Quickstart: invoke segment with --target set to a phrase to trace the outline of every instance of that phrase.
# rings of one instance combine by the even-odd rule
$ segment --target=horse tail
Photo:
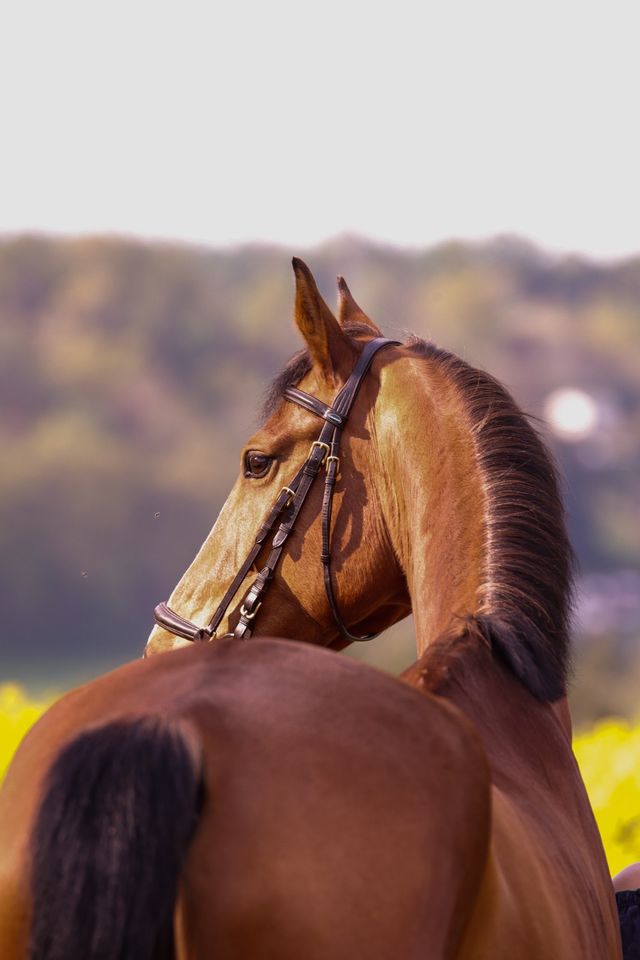
[[[175,956],[173,918],[179,876],[185,855],[198,820],[202,794],[202,772],[189,729],[183,724],[146,717],[114,722],[82,732],[60,752],[49,771],[31,839],[31,887],[34,907],[29,960],[172,960]]]

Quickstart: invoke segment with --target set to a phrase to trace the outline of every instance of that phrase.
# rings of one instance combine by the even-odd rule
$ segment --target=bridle
[[[200,627],[175,612],[165,603],[158,604],[154,612],[155,622],[169,632],[190,641],[212,641],[230,604],[264,546],[266,539],[280,519],[266,563],[247,592],[240,607],[240,618],[233,632],[225,635],[247,640],[252,634],[256,617],[269,587],[279,560],[307,496],[322,467],[326,467],[321,513],[322,545],[321,557],[326,593],[334,619],[342,635],[350,641],[372,640],[377,634],[358,636],[348,630],[339,612],[331,577],[331,522],[334,491],[340,464],[339,455],[340,439],[360,387],[377,353],[387,345],[398,345],[399,341],[377,338],[366,343],[349,378],[330,405],[294,387],[285,389],[284,397],[324,420],[319,436],[312,444],[308,457],[289,485],[282,488],[268,515],[259,530],[252,547],[206,627]]]

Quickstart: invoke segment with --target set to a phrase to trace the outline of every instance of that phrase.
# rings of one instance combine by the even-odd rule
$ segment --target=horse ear
[[[339,300],[338,319],[341,325],[348,323],[357,323],[370,327],[372,332],[376,336],[381,336],[381,331],[363,311],[353,297],[343,277],[339,276],[337,280],[339,295]]]
[[[326,379],[332,382],[346,377],[352,369],[356,352],[350,339],[343,330],[320,294],[312,274],[306,264],[295,256],[292,261],[296,282],[295,305],[295,322],[306,342],[312,360],[321,370]]]

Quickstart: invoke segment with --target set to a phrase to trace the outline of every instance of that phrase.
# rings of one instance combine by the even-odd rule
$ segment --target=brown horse
[[[377,353],[345,427],[336,492],[332,581],[342,617],[357,632],[383,629],[413,608],[421,660],[404,678],[422,692],[310,646],[267,640],[223,640],[127,666],[69,696],[46,715],[19,750],[0,799],[0,957],[33,959],[167,957],[178,957],[439,958],[612,958],[620,956],[615,908],[602,847],[573,756],[565,700],[570,560],[553,468],[542,444],[506,392],[494,380],[430,345],[413,341]],[[307,269],[296,261],[296,319],[309,348],[290,363],[272,388],[263,425],[244,450],[240,477],[208,540],[170,599],[174,610],[204,627],[219,604],[282,487],[298,488],[298,470],[319,430],[314,412],[282,400],[293,384],[328,404],[378,332],[342,284],[339,323],[323,302]],[[337,648],[346,642],[324,594],[321,489],[311,486],[254,625],[256,634],[278,633]],[[261,546],[220,629],[235,629],[263,558]],[[177,642],[158,627],[148,641],[147,654],[167,650]]]
[[[342,439],[333,526],[334,558],[332,580],[343,620],[357,633],[380,631],[413,611],[419,653],[460,619],[470,615],[490,625],[491,641],[525,683],[539,698],[552,701],[564,697],[566,682],[571,563],[554,469],[541,441],[505,390],[491,377],[430,344],[415,339],[403,346],[388,346],[377,354],[364,380]],[[338,387],[347,379],[366,343],[381,335],[340,280],[339,322],[334,318],[304,264],[295,260],[296,284],[295,320],[308,348],[293,358],[269,389],[261,428],[248,440],[241,455],[239,476],[210,534],[170,598],[171,607],[183,617],[204,626],[216,609],[281,490],[288,486],[318,434],[318,416],[283,398],[292,384],[330,405]],[[322,572],[321,484],[312,486],[253,627],[256,634],[286,636],[338,649],[348,642],[338,628],[326,598]],[[218,633],[233,629],[267,546],[247,574]],[[157,626],[146,643],[148,656],[184,643]]]

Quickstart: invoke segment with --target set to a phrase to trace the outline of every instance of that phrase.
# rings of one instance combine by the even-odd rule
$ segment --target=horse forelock
[[[304,349],[293,355],[270,383],[265,392],[258,422],[263,425],[278,409],[287,388],[297,386],[300,382],[312,369],[313,363],[308,351]],[[370,339],[375,335],[368,324],[357,322],[349,322],[342,326],[343,331],[354,340]]]
[[[477,598],[477,622],[493,650],[498,653],[538,699],[554,701],[565,693],[570,656],[569,631],[572,592],[573,554],[567,536],[557,474],[553,459],[526,415],[519,408],[506,389],[493,377],[434,345],[414,337],[406,345],[415,354],[429,359],[441,368],[461,398],[473,442],[474,454],[484,494],[484,558]]]
[[[302,350],[291,357],[270,383],[265,392],[259,418],[260,423],[264,424],[277,410],[287,388],[297,385],[312,368],[312,362],[307,350]]]

